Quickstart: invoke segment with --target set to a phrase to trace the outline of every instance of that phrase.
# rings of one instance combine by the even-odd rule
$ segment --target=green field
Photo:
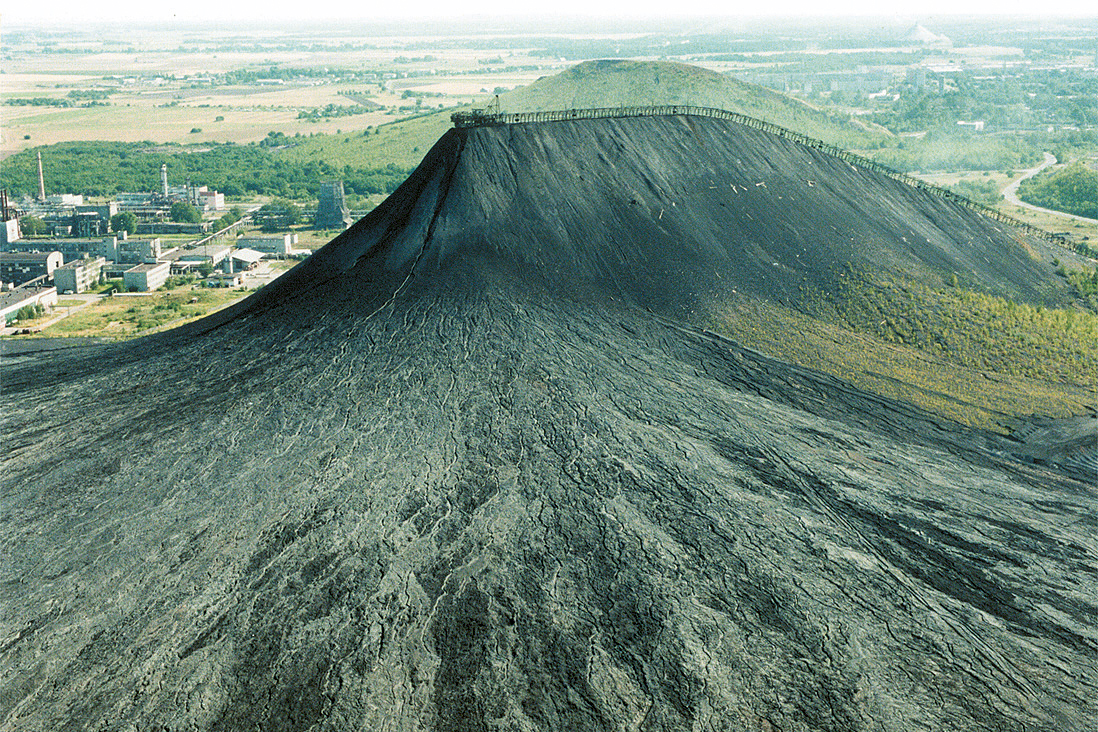
[[[42,336],[62,337],[83,336],[106,337],[122,340],[178,326],[197,319],[238,301],[250,293],[246,291],[197,287],[187,285],[170,291],[158,292],[145,296],[119,296],[103,298],[41,331]]]
[[[348,116],[313,119],[301,117],[302,113],[331,104],[353,108],[357,104],[340,92],[368,91],[364,87],[290,85],[276,90],[248,87],[208,89],[186,89],[149,93],[111,92],[105,105],[89,107],[5,106],[5,155],[42,145],[75,140],[91,140],[188,144],[230,142],[240,144],[259,142],[273,129],[291,137],[298,135],[335,134],[339,131],[357,131],[393,120],[393,116],[384,109]],[[2,99],[64,98],[63,89],[21,89],[6,89]],[[367,96],[384,104],[399,105],[400,96],[375,90]],[[75,77],[70,82],[78,91],[93,83],[94,79]]]
[[[403,169],[408,169],[417,166],[431,146],[452,126],[450,115],[453,110],[445,110],[411,119],[384,124],[366,131],[313,137],[291,140],[286,148],[277,152],[280,158],[297,163],[322,162],[332,165],[366,168],[379,168],[391,164]]]

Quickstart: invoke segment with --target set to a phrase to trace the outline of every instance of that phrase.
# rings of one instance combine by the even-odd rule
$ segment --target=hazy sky
[[[23,0],[9,3],[0,16],[2,24],[45,23],[78,20],[112,20],[126,18],[155,21],[205,21],[250,19],[281,20],[328,17],[349,19],[445,17],[479,15],[491,16],[540,14],[553,16],[572,15],[634,17],[679,15],[746,16],[771,15],[895,15],[930,18],[936,15],[978,14],[983,15],[1098,15],[1098,2],[1083,0],[924,0],[910,3],[886,3],[881,0],[769,0],[765,2],[730,2],[726,0],[558,0],[544,3],[526,3],[519,0],[411,0],[386,3],[357,0],[328,0],[316,3],[280,3],[269,0],[234,0],[224,3],[201,3],[138,1],[57,0],[41,3]]]

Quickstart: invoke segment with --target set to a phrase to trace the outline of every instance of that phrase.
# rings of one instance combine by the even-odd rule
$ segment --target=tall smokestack
[[[166,163],[161,165],[161,171],[162,193],[165,198],[168,196],[168,179],[167,168]]]
[[[37,152],[38,178],[38,200],[42,202],[46,201],[46,196],[44,182],[43,168],[41,152]]]

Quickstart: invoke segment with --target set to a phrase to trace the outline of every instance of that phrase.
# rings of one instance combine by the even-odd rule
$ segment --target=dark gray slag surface
[[[974,730],[1087,730],[1097,721],[1095,488],[1052,470],[1014,462],[988,437],[742,349],[691,324],[735,287],[778,298],[805,280],[824,285],[849,261],[871,258],[914,271],[956,267],[987,286],[1029,297],[1057,298],[1057,281],[1026,254],[1013,233],[950,204],[767,135],[714,119],[660,118],[476,129],[449,133],[390,201],[294,271],[241,306],[177,333],[4,371],[0,624],[0,730]]]

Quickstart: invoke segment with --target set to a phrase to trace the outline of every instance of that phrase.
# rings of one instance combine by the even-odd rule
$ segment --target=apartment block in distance
[[[98,284],[105,260],[102,256],[75,260],[55,269],[53,274],[55,286],[60,293],[81,293]]]

